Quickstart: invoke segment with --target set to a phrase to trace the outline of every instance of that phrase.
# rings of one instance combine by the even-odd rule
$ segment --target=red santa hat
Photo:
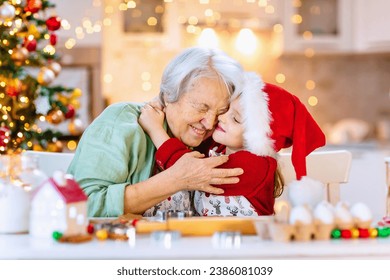
[[[253,73],[247,73],[244,87],[240,100],[243,110],[245,130],[244,137],[245,147],[252,153],[262,156],[269,156],[276,157],[276,153],[282,149],[292,146],[292,161],[298,181],[302,176],[306,176],[306,156],[319,147],[325,145],[325,136],[313,118],[298,98],[285,90],[277,86],[269,84],[265,84],[257,74]]]

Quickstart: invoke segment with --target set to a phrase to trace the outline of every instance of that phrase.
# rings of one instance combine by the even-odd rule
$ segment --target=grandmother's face
[[[165,109],[166,119],[173,136],[177,138],[188,146],[193,147],[200,145],[202,141],[211,136],[213,132],[219,115],[225,113],[228,109],[229,95],[226,87],[220,80],[207,78],[199,78],[189,90],[181,96],[177,102],[173,103],[167,103]]]

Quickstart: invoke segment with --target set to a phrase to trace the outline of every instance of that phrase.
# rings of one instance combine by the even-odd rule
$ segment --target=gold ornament
[[[52,152],[62,152],[63,150],[63,145],[61,141],[58,140],[54,142],[49,142],[47,147],[47,151]]]
[[[61,65],[59,63],[55,62],[51,62],[50,64],[49,62],[48,68],[54,72],[55,76],[58,76],[62,69]]]
[[[75,88],[72,93],[71,97],[77,98],[81,96],[82,94],[82,93],[81,89],[77,88]]]
[[[58,94],[57,99],[58,101],[62,103],[62,104],[66,106],[67,105],[69,104],[69,98],[65,96],[60,93],[56,93]]]
[[[30,101],[28,97],[29,96],[27,96],[23,93],[17,96],[19,97],[17,98],[18,102],[19,103],[17,103],[20,108],[25,109],[23,108],[28,108],[30,105]]]
[[[24,47],[18,47],[14,49],[13,50],[11,57],[15,64],[19,66],[23,64],[27,58],[29,54],[28,50]]]
[[[32,24],[28,26],[28,35],[31,35],[36,39],[40,37],[40,32],[38,30],[37,26],[33,24]]]
[[[71,135],[76,136],[77,136],[81,135],[84,130],[84,126],[81,120],[77,118],[73,118],[75,119],[72,119],[68,126],[68,129]]]
[[[80,101],[77,99],[71,99],[69,103],[70,104],[76,109],[79,109],[80,107]]]
[[[56,124],[55,125],[60,123],[66,118],[61,110],[52,110],[47,114],[46,119],[47,121],[52,124]]]
[[[34,144],[33,146],[33,150],[36,151],[44,151],[43,147],[39,144]]]
[[[42,67],[39,73],[38,74],[37,79],[39,83],[39,84],[43,85],[47,85],[51,83],[55,78],[55,75],[53,71],[46,67]]]

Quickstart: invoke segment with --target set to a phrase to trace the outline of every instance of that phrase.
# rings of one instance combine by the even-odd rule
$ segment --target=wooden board
[[[164,222],[144,221],[146,220],[139,221],[136,226],[137,233],[148,233],[159,230],[179,230],[183,236],[210,236],[219,231],[237,231],[244,235],[255,235],[256,231],[254,223],[256,221],[262,221],[267,222],[272,220],[274,216],[263,216],[261,217],[250,217],[246,218],[240,217],[192,217],[181,219],[175,218],[171,218]]]

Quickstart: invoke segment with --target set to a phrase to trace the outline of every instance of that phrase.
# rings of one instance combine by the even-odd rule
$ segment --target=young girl
[[[276,156],[279,150],[290,146],[294,143],[292,154],[292,159],[298,179],[306,175],[305,157],[313,150],[325,144],[325,137],[317,124],[297,97],[278,87],[269,84],[265,85],[255,73],[246,73],[244,91],[237,96],[233,96],[228,111],[218,117],[218,124],[212,136],[216,144],[211,154],[224,154],[229,155],[229,161],[219,167],[223,168],[240,167],[245,171],[239,178],[240,183],[219,185],[224,191],[224,195],[211,195],[196,190],[194,197],[194,206],[199,215],[208,216],[244,216],[273,215],[275,198],[283,192],[283,181],[278,172]],[[162,169],[167,169],[172,165],[182,156],[191,151],[178,138],[170,138],[162,128],[162,121],[164,114],[161,110],[148,106],[142,111],[139,121],[158,149],[156,156],[156,163]]]

